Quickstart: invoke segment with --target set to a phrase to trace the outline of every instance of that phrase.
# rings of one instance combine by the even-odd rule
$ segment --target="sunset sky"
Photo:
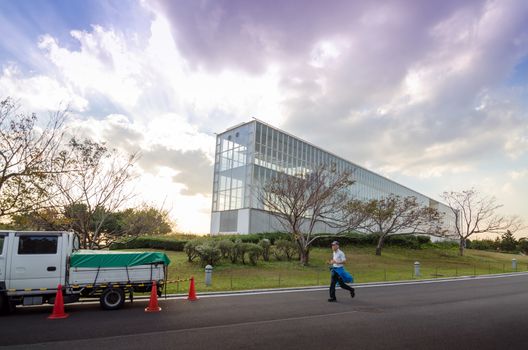
[[[436,199],[446,190],[479,189],[483,194],[496,196],[506,214],[518,214],[528,223],[528,1],[423,0],[367,1],[257,0],[173,1],[0,0],[0,99],[10,96],[18,100],[24,111],[35,112],[45,120],[49,112],[70,106],[69,127],[82,135],[86,135],[127,152],[140,151],[142,155],[136,170],[141,174],[135,186],[141,200],[169,209],[181,232],[209,232],[215,133],[255,117]]]

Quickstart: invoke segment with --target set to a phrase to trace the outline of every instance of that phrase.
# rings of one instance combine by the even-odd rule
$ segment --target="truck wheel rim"
[[[121,300],[121,297],[119,293],[117,292],[109,292],[105,297],[106,304],[113,307],[119,304]]]

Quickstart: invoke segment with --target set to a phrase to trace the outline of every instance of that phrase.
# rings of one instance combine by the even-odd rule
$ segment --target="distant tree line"
[[[528,238],[524,237],[517,239],[509,230],[500,236],[492,239],[466,240],[466,247],[468,248],[480,250],[495,251],[513,253],[519,253],[528,254]]]

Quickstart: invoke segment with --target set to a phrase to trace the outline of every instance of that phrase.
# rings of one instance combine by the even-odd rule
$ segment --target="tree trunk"
[[[465,239],[461,238],[459,242],[459,255],[462,256],[464,255],[465,243]]]
[[[385,235],[381,235],[378,241],[378,243],[376,249],[376,254],[377,256],[381,256],[382,249],[384,242]]]
[[[300,261],[301,265],[305,266],[308,265],[309,261],[309,247],[304,247],[306,248],[300,249],[299,254],[300,252]]]

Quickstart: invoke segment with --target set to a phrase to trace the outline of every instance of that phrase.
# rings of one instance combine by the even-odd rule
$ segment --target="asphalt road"
[[[356,288],[356,299],[351,299],[346,291],[338,290],[338,303],[327,303],[328,291],[304,291],[275,294],[245,295],[203,298],[195,302],[183,300],[159,300],[163,309],[161,313],[148,314],[143,312],[146,302],[127,303],[120,311],[102,311],[97,304],[66,306],[70,317],[63,320],[46,320],[51,308],[45,307],[18,309],[16,314],[0,318],[0,344],[7,348],[36,349],[282,349],[524,349],[528,340],[528,274],[513,277],[421,284]]]

